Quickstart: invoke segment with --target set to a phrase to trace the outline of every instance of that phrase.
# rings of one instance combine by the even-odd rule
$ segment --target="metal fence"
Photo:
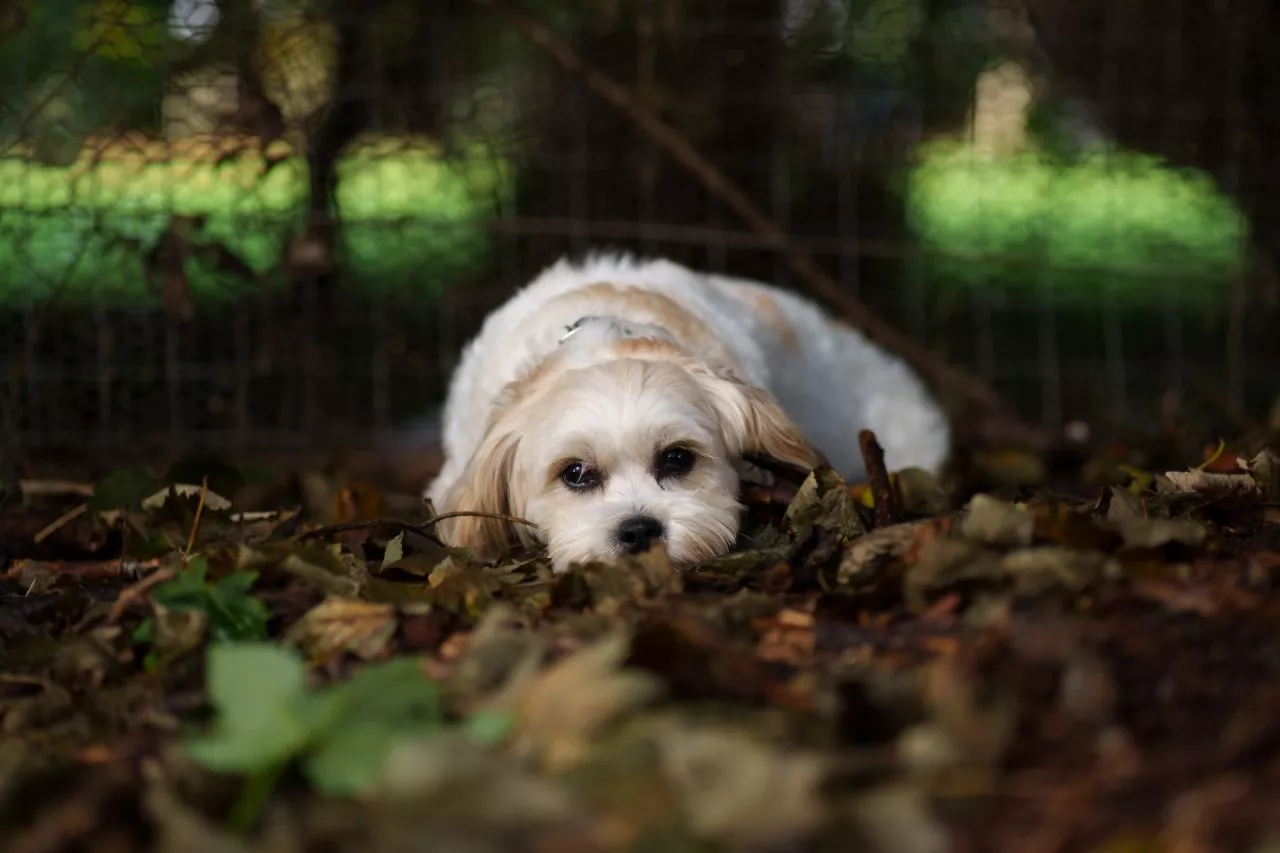
[[[624,0],[607,3],[367,0],[47,0],[6,11],[0,30],[4,113],[0,114],[0,420],[6,442],[28,455],[81,451],[101,457],[212,446],[242,451],[363,445],[420,422],[439,401],[459,349],[490,308],[560,254],[621,247],[813,292],[815,274],[1004,395],[1024,417],[1053,429],[1078,418],[1115,429],[1173,416],[1220,424],[1260,416],[1280,389],[1274,205],[1280,185],[1267,154],[1280,142],[1280,86],[1266,47],[1270,10],[1259,0],[1198,4],[1148,0]]]

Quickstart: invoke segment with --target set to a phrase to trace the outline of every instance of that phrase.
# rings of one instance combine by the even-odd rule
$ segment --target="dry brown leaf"
[[[1271,501],[1280,501],[1280,454],[1268,447],[1249,460],[1241,460],[1241,464],[1253,477],[1265,499]]]
[[[1185,471],[1170,471],[1156,477],[1156,493],[1245,494],[1258,492],[1258,486],[1253,476],[1247,473],[1233,474],[1214,473],[1200,469],[1194,469]]]
[[[456,703],[467,713],[477,710],[504,690],[504,686],[523,682],[534,674],[542,662],[548,646],[547,641],[537,633],[525,629],[516,610],[508,604],[496,603],[490,607],[472,632],[456,634],[441,646],[440,655],[445,660],[457,659],[446,687]]]
[[[859,844],[851,849],[865,850],[869,853],[941,853],[949,848],[948,833],[930,810],[926,791],[922,786],[910,783],[895,783],[881,786],[858,794],[846,807],[857,830]]]
[[[940,537],[929,540],[921,550],[919,561],[907,569],[903,579],[903,594],[907,604],[916,613],[928,607],[927,594],[967,580],[1003,578],[1004,573],[1000,563],[1001,555],[972,541],[956,537]]]
[[[857,501],[839,474],[830,468],[824,467],[811,472],[797,492],[784,517],[785,523],[799,536],[805,535],[814,525],[836,533],[843,539],[850,539],[865,532],[865,527],[857,507]]]
[[[924,469],[910,467],[901,470],[894,476],[899,496],[901,509],[908,514],[915,515],[935,516],[944,514],[949,511],[951,505],[947,491],[940,485],[936,477]]]
[[[1006,554],[1001,561],[1000,568],[1014,583],[1019,592],[1028,595],[1055,588],[1076,591],[1083,589],[1102,578],[1106,574],[1117,574],[1119,569],[1100,552],[1078,551],[1055,546],[1046,546],[1018,550]]]
[[[574,813],[572,801],[567,792],[552,780],[532,774],[508,758],[497,754],[463,734],[453,732],[425,739],[408,740],[397,744],[389,754],[377,787],[378,796],[418,807],[428,806],[445,807],[454,818],[461,814],[481,820],[487,825],[545,824],[570,819]]]
[[[1191,519],[1153,519],[1131,518],[1112,524],[1113,529],[1121,535],[1127,548],[1140,549],[1158,548],[1171,544],[1180,544],[1195,547],[1203,545],[1207,537],[1207,530],[1204,525]]]
[[[1031,543],[1035,528],[1034,516],[1024,508],[979,493],[973,497],[961,522],[961,534],[971,540],[990,545],[1008,547],[1024,546]]]
[[[350,652],[365,660],[377,659],[384,653],[397,628],[396,610],[392,605],[331,596],[313,608],[289,628],[284,637],[285,642],[299,647],[305,654],[314,659],[324,659],[343,652]]]
[[[564,770],[586,757],[590,741],[599,730],[621,714],[649,702],[660,690],[659,681],[647,673],[621,668],[630,648],[630,638],[625,632],[616,632],[538,672],[530,666],[520,666],[503,690],[484,705],[483,710],[511,715],[513,723],[509,741],[516,756],[535,759],[551,771]]]
[[[676,790],[678,801],[696,835],[737,845],[748,844],[763,848],[808,832],[817,826],[825,810],[818,790],[827,770],[824,757],[794,749],[785,750],[766,744],[742,731],[719,725],[692,725],[672,722],[659,730],[656,740],[663,772]]]
[[[1113,486],[1109,488],[1111,494],[1105,517],[1108,522],[1121,523],[1134,519],[1145,519],[1149,517],[1149,513],[1142,498],[1123,488]]]
[[[1035,485],[1043,482],[1047,474],[1043,459],[1036,453],[1013,449],[1005,449],[988,452],[976,453],[974,459],[975,467],[980,471],[986,481],[994,484],[1012,486]]]
[[[846,585],[855,582],[858,577],[884,560],[893,560],[905,557],[917,543],[923,529],[935,526],[937,520],[930,518],[876,529],[853,540],[844,551],[837,571],[836,580],[838,584]]]
[[[232,505],[230,501],[224,497],[206,489],[201,484],[174,484],[153,494],[142,501],[141,505],[143,509],[154,510],[163,507],[169,498],[172,490],[180,498],[198,498],[204,492],[204,504],[207,509],[218,511],[229,509]]]

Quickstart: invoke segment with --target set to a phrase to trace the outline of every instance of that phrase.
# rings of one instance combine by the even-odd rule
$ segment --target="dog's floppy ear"
[[[748,384],[732,373],[721,370],[704,374],[702,378],[716,403],[729,444],[739,453],[757,453],[809,470],[818,466],[821,460],[800,429],[786,414],[773,396],[766,391]]]
[[[470,512],[511,516],[511,479],[519,438],[515,431],[491,428],[459,478],[443,497],[440,513]],[[447,519],[436,525],[436,533],[449,545],[471,549],[479,559],[493,559],[501,556],[514,540],[510,523],[501,519],[476,515]]]
[[[764,390],[744,385],[741,392],[746,402],[746,428],[742,451],[759,453],[811,471],[821,463],[821,459],[797,425],[788,417],[774,398]]]

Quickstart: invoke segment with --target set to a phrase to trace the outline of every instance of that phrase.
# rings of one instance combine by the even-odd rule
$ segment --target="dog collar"
[[[565,331],[557,343],[562,345],[582,328],[586,323],[600,318],[595,315],[588,315],[578,319],[571,324],[565,327]]]

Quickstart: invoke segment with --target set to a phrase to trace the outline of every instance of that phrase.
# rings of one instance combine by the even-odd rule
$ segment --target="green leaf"
[[[385,551],[383,560],[380,567],[385,570],[390,565],[397,562],[403,558],[403,545],[404,533],[402,531],[389,541]]]
[[[207,591],[205,576],[207,572],[207,563],[202,557],[195,557],[190,560],[186,569],[180,572],[171,580],[156,587],[152,594],[154,600],[168,609],[178,611],[204,608]]]
[[[186,455],[175,462],[168,471],[165,478],[166,482],[199,484],[207,478],[208,490],[233,500],[245,483],[245,477],[239,470],[217,455],[201,452]]]
[[[331,796],[353,796],[371,788],[377,781],[390,750],[401,734],[376,722],[345,722],[326,737],[305,760],[303,766],[308,778],[318,791]]]
[[[210,617],[211,636],[217,641],[264,639],[267,635],[267,628],[271,615],[270,611],[264,603],[249,594],[249,589],[257,577],[257,572],[237,572],[223,578],[207,591],[207,611]]]
[[[216,723],[208,734],[191,739],[187,749],[193,759],[208,769],[220,772],[251,774],[290,760],[304,748],[314,733],[318,715],[306,692],[306,668],[300,656],[293,650],[262,643],[213,645],[208,652],[207,687],[210,701],[218,711]]]
[[[336,703],[338,716],[332,729],[324,734],[304,766],[308,776],[318,789],[331,795],[349,795],[368,789],[376,780],[391,748],[401,739],[425,737],[436,733],[443,727],[443,714],[438,687],[423,676],[416,659],[398,659],[365,668],[349,681],[332,689],[331,695]]]
[[[189,755],[210,770],[257,776],[299,758],[311,783],[324,794],[347,797],[368,790],[377,782],[390,751],[398,742],[432,736],[444,728],[441,697],[437,685],[425,677],[415,659],[398,659],[365,668],[348,681],[321,691],[306,692],[304,662],[295,651],[265,644],[214,645],[209,652],[208,692],[219,715],[211,732],[188,742]],[[476,725],[481,737],[499,737],[499,720],[493,719]]]
[[[443,719],[440,694],[437,685],[424,676],[417,660],[412,658],[401,658],[363,668],[352,679],[332,689],[345,705],[347,719],[372,721],[407,729],[415,729],[421,727],[438,728]]]
[[[144,499],[160,487],[159,481],[147,472],[135,469],[125,469],[109,475],[95,485],[93,497],[90,501],[90,508],[96,511],[121,510],[139,510]]]
[[[483,710],[469,717],[464,724],[464,728],[468,736],[479,743],[486,745],[494,745],[502,741],[507,735],[513,725],[513,721],[510,715],[487,710]]]
[[[212,585],[206,583],[207,564],[203,557],[192,557],[187,568],[170,581],[157,587],[153,594],[154,600],[165,607],[176,612],[199,610],[209,616],[210,634],[216,642],[266,639],[270,612],[264,603],[250,595],[250,589],[258,576],[256,572],[243,571],[231,573]]]

